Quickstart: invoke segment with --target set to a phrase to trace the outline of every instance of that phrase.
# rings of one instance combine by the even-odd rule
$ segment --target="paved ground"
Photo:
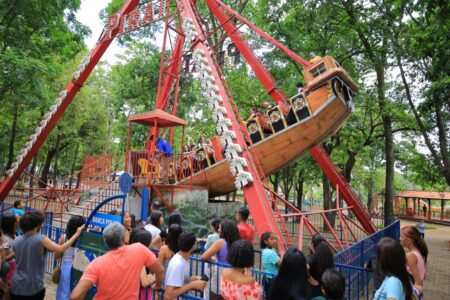
[[[425,288],[425,300],[446,300],[450,299],[450,251],[445,241],[450,240],[450,227],[446,226],[431,224],[426,226],[431,226],[433,229],[426,229],[425,237],[429,250],[428,262],[426,267],[427,271],[427,274],[424,286]],[[52,283],[49,276],[46,277],[46,300],[55,300],[56,285]],[[415,222],[401,220],[401,226],[410,225],[415,225]]]
[[[450,251],[446,243],[446,241],[450,240],[450,227],[446,226],[432,224],[426,225],[436,229],[426,229],[425,236],[425,240],[427,243],[429,251],[428,260],[426,268],[427,273],[424,285],[425,290],[424,293],[424,298],[427,300],[429,299],[444,300],[450,299]],[[408,225],[415,225],[416,222],[401,220],[401,226]]]
[[[45,286],[46,284],[46,293],[45,300],[55,300],[56,296],[56,291],[57,285],[55,284],[51,281],[51,277],[48,275],[46,275]]]

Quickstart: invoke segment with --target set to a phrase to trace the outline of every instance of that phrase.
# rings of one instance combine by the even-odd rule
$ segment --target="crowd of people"
[[[312,237],[308,256],[297,248],[279,249],[277,236],[271,232],[265,232],[260,235],[261,269],[264,273],[262,280],[256,281],[250,270],[255,267],[255,230],[248,220],[250,214],[247,207],[241,207],[236,213],[235,220],[214,218],[209,222],[211,233],[205,238],[197,237],[192,231],[183,230],[181,214],[174,212],[168,218],[168,226],[164,227],[164,217],[162,212],[154,207],[146,223],[136,221],[134,216],[128,212],[123,213],[123,223],[112,223],[104,229],[102,234],[109,251],[89,263],[75,288],[71,291],[70,283],[75,244],[83,229],[85,220],[80,216],[72,216],[67,225],[65,233],[56,244],[40,231],[45,218],[41,211],[23,211],[23,203],[17,202],[11,211],[16,213],[3,216],[0,222],[2,239],[1,248],[0,288],[4,299],[44,299],[45,294],[44,275],[46,251],[53,251],[55,259],[60,261],[61,271],[55,299],[82,299],[95,284],[97,290],[95,299],[163,299],[160,288],[164,288],[164,299],[174,299],[193,290],[207,299],[270,299],[298,300],[303,299],[345,299],[346,279],[335,270],[334,255],[326,239],[318,233]],[[428,253],[427,246],[418,229],[412,226],[406,226],[401,229],[400,241],[385,237],[379,241],[372,268],[379,280],[375,282],[374,299],[389,299],[404,300],[422,299]],[[204,245],[200,258],[207,263],[203,276],[193,275],[190,259],[199,243]]]

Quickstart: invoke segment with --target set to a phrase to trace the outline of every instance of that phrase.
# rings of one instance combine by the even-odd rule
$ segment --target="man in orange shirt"
[[[236,220],[238,224],[238,229],[242,239],[248,241],[252,246],[254,242],[254,235],[255,231],[253,226],[250,224],[246,223],[248,219],[250,213],[247,207],[246,208],[245,206],[240,208],[238,212],[236,214]]]
[[[120,223],[112,223],[105,228],[103,232],[103,237],[106,244],[110,250],[105,254],[92,261],[87,267],[77,285],[71,293],[71,299],[84,299],[84,297],[91,287],[95,284],[97,288],[97,292],[93,300],[138,300],[140,284],[140,274],[143,266],[149,267],[156,277],[156,286],[159,287],[164,277],[164,270],[161,264],[157,260],[155,255],[147,248],[139,243],[128,245],[124,245],[125,229]]]

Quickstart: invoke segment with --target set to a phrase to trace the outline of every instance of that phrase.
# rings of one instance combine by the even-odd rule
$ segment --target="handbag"
[[[58,260],[58,265],[53,269],[52,278],[52,282],[56,284],[58,284],[60,280],[61,274],[61,268],[60,264],[61,264],[60,260]]]

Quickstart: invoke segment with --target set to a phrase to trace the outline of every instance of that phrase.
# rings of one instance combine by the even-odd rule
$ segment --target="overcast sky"
[[[90,28],[92,32],[91,36],[90,36],[84,40],[89,49],[92,50],[94,47],[101,33],[103,28],[103,24],[99,16],[100,11],[108,5],[111,0],[83,0],[80,8],[76,15],[77,19],[82,23]],[[118,59],[114,56],[117,54],[123,53],[124,49],[120,47],[116,41],[113,41],[104,54],[101,60],[107,60],[110,64],[114,64]]]

